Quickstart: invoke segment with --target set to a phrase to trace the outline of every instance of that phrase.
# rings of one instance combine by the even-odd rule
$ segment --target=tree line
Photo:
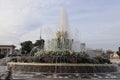
[[[21,45],[21,49],[19,50],[21,50],[21,54],[25,55],[30,54],[30,52],[33,48],[34,47],[38,47],[40,49],[44,49],[45,41],[44,39],[39,39],[41,40],[36,40],[36,42],[34,44],[33,42],[29,40],[30,41],[25,41],[20,44]]]

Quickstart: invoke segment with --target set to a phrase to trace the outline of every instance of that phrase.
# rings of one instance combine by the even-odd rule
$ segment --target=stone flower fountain
[[[61,21],[60,30],[56,33],[56,37],[50,40],[46,41],[45,46],[46,44],[45,50],[41,50],[33,54],[33,56],[28,56],[24,62],[20,61],[16,62],[10,62],[7,64],[9,69],[11,66],[13,71],[28,72],[32,72],[47,73],[101,73],[116,72],[117,70],[116,66],[112,64],[108,61],[103,62],[105,63],[95,62],[97,60],[87,59],[90,57],[85,52],[81,52],[77,50],[75,50],[75,47],[73,45],[75,44],[75,40],[70,37],[70,35],[67,30],[68,30],[68,26],[67,21],[68,23],[67,16],[67,15],[64,9],[63,11],[62,9],[61,14]],[[80,47],[78,42],[78,48]]]

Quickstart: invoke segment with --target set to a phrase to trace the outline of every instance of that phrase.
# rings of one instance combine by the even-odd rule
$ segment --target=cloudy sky
[[[0,44],[15,44],[13,45],[19,46],[19,45],[22,41],[29,40],[36,41],[34,40],[39,39],[39,35],[41,32],[42,38],[47,38],[55,36],[55,31],[57,31],[59,27],[60,23],[60,10],[63,6],[66,10],[68,15],[69,24],[69,28],[71,29],[71,32],[75,34],[75,36],[79,37],[79,38],[81,42],[85,42],[88,48],[97,49],[103,48],[104,49],[108,49],[117,50],[117,49],[120,45],[120,0],[0,0]]]

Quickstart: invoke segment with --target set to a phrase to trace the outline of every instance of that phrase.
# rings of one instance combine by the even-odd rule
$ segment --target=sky
[[[0,44],[4,44],[5,45],[9,44],[13,44],[17,46],[19,49],[21,41],[22,42],[28,40],[35,42],[35,40],[39,39],[40,33],[42,37],[42,38],[46,39],[48,38],[55,37],[55,32],[59,30],[58,29],[60,24],[60,9],[63,8],[66,10],[68,16],[68,20],[70,32],[74,34],[74,38],[76,39],[77,38],[82,42],[86,43],[86,47],[88,48],[95,49],[101,49],[101,48],[105,50],[109,49],[113,50],[117,50],[120,45],[120,4],[119,6],[120,0],[0,0]]]

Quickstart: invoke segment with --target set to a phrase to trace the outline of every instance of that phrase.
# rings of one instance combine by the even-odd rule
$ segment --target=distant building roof
[[[0,47],[11,47],[15,48],[17,46],[11,45],[0,45]]]

